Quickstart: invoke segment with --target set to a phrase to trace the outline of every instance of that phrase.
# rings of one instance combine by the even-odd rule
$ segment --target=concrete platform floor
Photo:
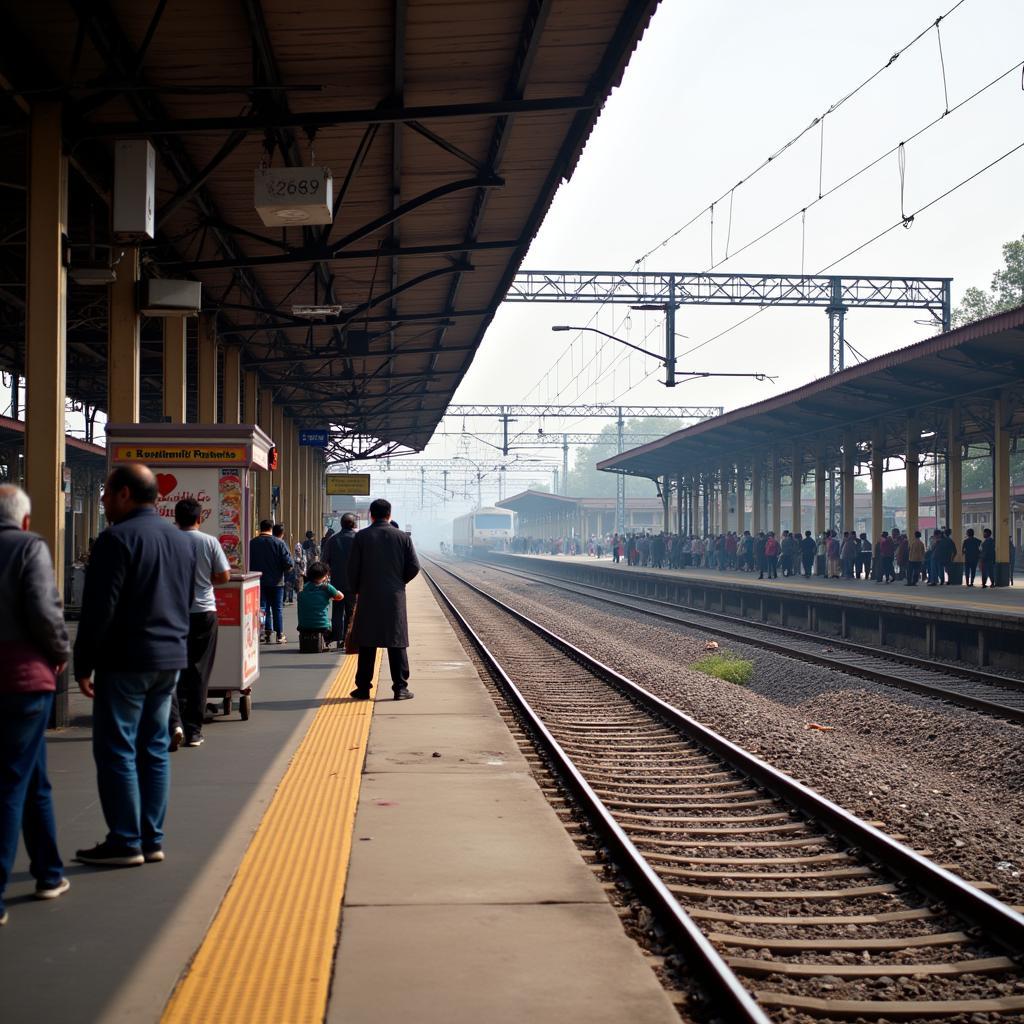
[[[409,586],[413,701],[394,703],[385,678],[370,734],[326,1020],[345,1024],[442,1021],[446,1024],[516,1021],[599,1024],[624,1020],[665,1024],[678,1021],[677,1013],[538,788],[487,692],[423,580]],[[157,1022],[178,979],[203,940],[292,758],[322,705],[342,659],[338,654],[299,655],[295,643],[265,648],[251,721],[219,719],[207,728],[206,745],[174,754],[165,863],[129,869],[94,869],[70,862],[75,848],[94,844],[105,832],[97,799],[90,741],[91,707],[82,698],[73,699],[73,727],[48,737],[60,843],[73,889],[58,901],[36,902],[22,850],[6,893],[11,923],[0,931],[0,984],[3,1024]],[[217,1021],[251,1024],[225,1009]],[[293,609],[286,609],[288,632],[294,637]],[[260,973],[259,962],[238,967]],[[309,1021],[324,1019],[322,1007]]]
[[[886,584],[863,580],[827,579],[823,577],[779,577],[775,580],[759,580],[756,573],[688,567],[682,570],[662,569],[628,565],[624,562],[614,563],[609,555],[600,559],[584,555],[531,555],[522,557],[562,563],[576,563],[627,572],[644,573],[703,580],[728,586],[779,589],[841,597],[845,600],[876,603],[909,604],[922,608],[937,607],[969,611],[982,611],[989,614],[1024,618],[1024,579],[1019,586],[980,589],[980,575],[975,587],[957,586],[929,587],[923,583],[911,588],[900,582]]]
[[[641,953],[623,932],[617,915],[529,773],[526,764],[439,606],[421,578],[409,587],[411,687],[415,700],[393,703],[386,679],[381,679],[355,828],[353,851],[343,909],[337,964],[327,1018],[328,1024],[375,1024],[404,1021],[473,1024],[648,1022],[678,1022],[679,1017]]]

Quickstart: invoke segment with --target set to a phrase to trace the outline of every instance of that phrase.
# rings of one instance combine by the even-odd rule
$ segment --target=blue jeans
[[[0,915],[4,910],[2,897],[17,852],[19,831],[23,832],[25,844],[30,860],[30,872],[37,881],[49,887],[55,886],[63,876],[63,866],[57,847],[51,787],[47,776],[45,734],[53,701],[53,692],[18,694],[0,694]]]
[[[284,635],[283,623],[284,585],[268,587],[261,586],[261,604],[265,617],[264,632],[268,635],[272,630],[279,636]]]
[[[107,840],[119,846],[151,848],[162,843],[170,780],[168,723],[171,700],[179,674],[177,670],[140,672],[98,671],[95,678],[93,748],[101,806],[109,830]]]

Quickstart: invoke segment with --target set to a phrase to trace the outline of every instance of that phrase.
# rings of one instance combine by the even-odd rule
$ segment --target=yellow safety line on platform
[[[347,655],[337,672],[326,697],[292,760],[206,936],[163,1013],[162,1024],[242,1023],[249,1024],[319,1024],[325,1016],[339,920],[352,843],[352,832],[374,701],[350,701],[357,658]]]

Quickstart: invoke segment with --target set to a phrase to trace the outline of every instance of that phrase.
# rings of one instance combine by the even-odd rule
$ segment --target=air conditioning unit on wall
[[[254,204],[263,224],[269,227],[284,227],[300,225],[327,225],[333,223],[333,181],[330,171],[323,167],[283,167],[279,168],[258,168],[255,173]]]

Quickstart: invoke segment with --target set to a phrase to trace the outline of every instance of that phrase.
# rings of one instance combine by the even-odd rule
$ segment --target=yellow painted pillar
[[[1010,462],[1009,457],[1010,433],[1010,403],[1005,393],[1001,393],[993,403],[994,443],[993,476],[994,504],[994,521],[993,528],[996,550],[996,563],[994,581],[997,586],[1007,586],[1009,582],[1010,504]]]
[[[29,130],[26,325],[25,375],[26,379],[25,430],[25,460],[26,488],[32,501],[32,529],[43,537],[51,550],[58,590],[64,591],[64,546],[66,502],[61,484],[65,459],[66,327],[66,271],[63,259],[63,242],[67,228],[67,161],[63,150],[60,103],[41,101],[31,105]]]
[[[272,488],[275,481],[273,472],[269,470],[260,474],[257,491],[257,520],[273,519],[271,504]],[[277,441],[274,438],[274,427],[272,399],[272,392],[268,389],[261,388],[253,391],[258,397],[258,412],[257,423],[276,445]]]
[[[139,279],[139,249],[135,246],[127,246],[116,266],[117,279],[108,289],[107,407],[108,421],[117,424],[138,423],[140,418],[140,320],[136,303],[136,286]]]
[[[187,320],[185,316],[164,317],[163,326],[163,416],[172,423],[183,424],[186,420],[186,338]]]
[[[263,430],[269,434],[268,425],[264,425],[260,415],[260,391],[258,374],[254,371],[244,371],[243,381],[242,422],[247,424],[260,426]]]
[[[824,534],[826,527],[826,498],[825,494],[826,478],[824,447],[819,444],[815,451],[815,466],[814,470],[815,486],[815,535],[816,539]]]
[[[735,480],[736,484],[736,531],[741,537],[746,529],[746,476],[744,463],[738,462],[736,468]]]
[[[720,492],[719,496],[720,502],[720,519],[719,528],[720,532],[725,533],[729,531],[729,492],[731,467],[723,463],[720,469]]]
[[[777,452],[773,452],[771,456],[771,499],[772,503],[771,528],[777,538],[781,533],[781,479],[780,460]]]
[[[222,389],[223,401],[223,423],[228,424],[239,424],[243,422],[241,418],[242,404],[241,398],[242,392],[241,347],[234,345],[229,345],[224,348]]]
[[[844,437],[843,446],[842,473],[842,494],[843,498],[842,517],[842,527],[843,531],[855,529],[855,508],[854,493],[855,470],[858,458],[856,441],[852,432],[847,432]]]
[[[884,441],[881,430],[876,428],[872,435],[871,474],[872,509],[870,538],[872,545],[877,542],[884,528],[883,523],[884,475]]]
[[[963,580],[963,561],[962,544],[964,537],[963,527],[962,482],[961,414],[958,406],[953,404],[948,414],[948,427],[947,448],[948,456],[947,489],[949,512],[947,525],[957,549],[956,554],[949,569],[950,584],[960,584]]]
[[[919,478],[918,451],[920,436],[920,432],[913,417],[908,417],[907,424],[906,457],[906,529],[911,539],[918,528],[919,492]]]
[[[799,536],[802,528],[801,519],[802,506],[801,492],[803,464],[802,465],[803,453],[800,445],[795,445],[792,454],[791,484],[792,488],[791,495],[791,532]]]
[[[198,323],[197,348],[197,422],[204,424],[218,423],[217,407],[218,391],[218,351],[216,329],[216,315],[212,313],[201,313]]]
[[[271,434],[278,451],[278,469],[271,473],[271,488],[278,490],[279,496],[283,494],[283,467],[286,457],[286,441],[284,425],[284,409],[280,406],[272,406],[272,427]],[[280,522],[283,510],[280,499],[268,517]],[[268,507],[272,501],[272,494],[268,499]],[[270,391],[266,392],[269,401]]]
[[[763,530],[762,518],[763,502],[763,463],[761,455],[755,455],[752,463],[751,474],[751,487],[752,519],[751,528],[752,532],[755,536]]]

